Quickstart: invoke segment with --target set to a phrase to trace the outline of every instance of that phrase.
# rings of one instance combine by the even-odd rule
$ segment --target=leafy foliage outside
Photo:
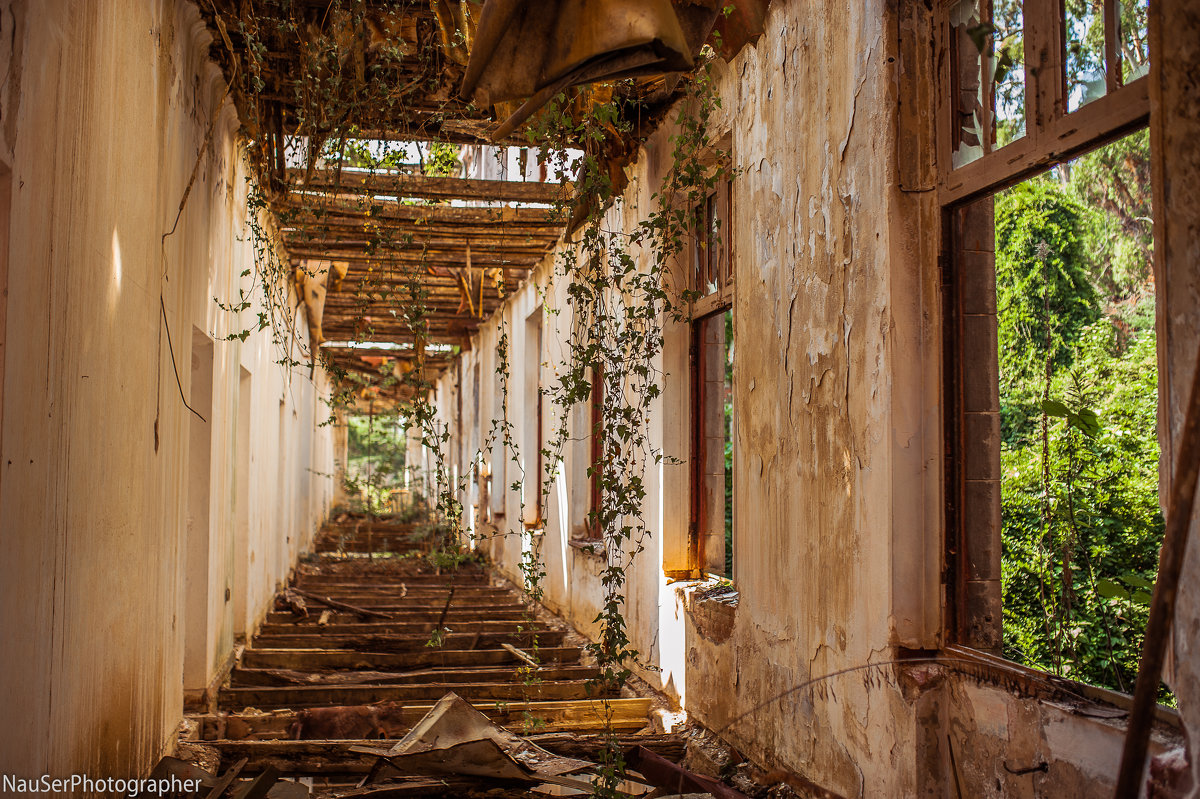
[[[348,431],[348,450],[344,473],[345,486],[348,492],[358,496],[365,512],[378,515],[390,509],[391,494],[404,485],[406,439],[401,418],[391,414],[349,415],[346,420]]]
[[[1063,676],[1127,692],[1133,688],[1163,530],[1158,497],[1157,380],[1149,217],[1148,142],[1144,131],[1089,154],[1058,173],[1030,180],[996,196],[995,210],[1002,439],[1004,649],[1007,657]]]

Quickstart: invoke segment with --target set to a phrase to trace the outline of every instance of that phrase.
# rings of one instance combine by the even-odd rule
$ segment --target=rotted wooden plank
[[[414,702],[435,701],[451,691],[470,701],[496,700],[513,701],[582,700],[607,696],[603,690],[585,680],[537,681],[528,685],[513,682],[479,683],[436,683],[401,685],[262,687],[231,687],[221,691],[219,705],[222,709],[255,708],[276,708],[375,704],[385,702]]]
[[[326,635],[297,633],[288,634],[256,636],[254,643],[255,647],[268,648],[303,648],[310,649],[319,646],[340,649],[353,649],[364,652],[417,652],[431,648],[431,635]],[[522,647],[532,646],[536,641],[539,646],[560,646],[566,636],[562,631],[546,630],[535,632],[507,633],[458,633],[452,632],[441,637],[441,645],[449,649],[498,648],[501,643],[506,642]]]
[[[473,706],[490,719],[517,733],[576,731],[599,731],[606,729],[606,718],[611,718],[613,730],[634,731],[644,728],[652,705],[650,698],[639,698],[574,701],[518,702],[474,701]],[[290,737],[293,725],[297,719],[297,710],[281,710],[248,714],[228,713],[193,716],[199,726],[201,740],[278,740]],[[433,707],[433,702],[405,705],[400,712],[401,727],[387,730],[389,736],[398,737],[423,718]]]
[[[369,653],[345,650],[323,649],[247,649],[241,663],[248,668],[277,668],[301,670],[365,669],[386,669],[428,667],[482,666],[516,663],[518,659],[510,652],[501,648],[469,650],[439,649],[429,648],[421,652]],[[579,647],[544,647],[538,649],[537,655],[543,663],[569,663],[577,660],[582,655]]]

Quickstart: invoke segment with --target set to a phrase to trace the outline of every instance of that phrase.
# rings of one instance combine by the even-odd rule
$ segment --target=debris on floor
[[[349,519],[328,525],[316,544],[317,554],[303,560],[219,691],[215,712],[191,715],[179,751],[215,775],[238,767],[242,786],[258,776],[282,775],[267,797],[282,799],[294,787],[328,799],[391,799],[399,797],[587,796],[607,743],[606,717],[631,769],[622,790],[635,798],[695,794],[721,799],[767,796],[767,785],[754,784],[754,792],[739,792],[721,780],[735,775],[740,756],[720,754],[719,741],[690,727],[635,678],[623,686],[600,686],[579,634],[473,559],[432,556],[433,543],[419,525]]]

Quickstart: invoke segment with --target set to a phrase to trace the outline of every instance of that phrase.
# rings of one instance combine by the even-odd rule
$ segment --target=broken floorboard
[[[253,773],[272,764],[283,773],[299,776],[328,775],[361,775],[367,773],[375,762],[375,756],[353,751],[353,747],[361,747],[361,741],[220,741],[210,744],[220,755],[222,763],[232,763],[246,758],[245,773]],[[563,756],[595,761],[601,758],[608,737],[599,734],[560,733],[542,733],[525,736],[530,742]],[[670,760],[678,761],[684,758],[686,751],[685,740],[679,734],[625,734],[617,734],[616,742],[622,749],[639,745]]]
[[[246,759],[248,775],[274,766],[287,777],[315,778],[318,795],[333,796],[352,787],[374,763],[371,755],[349,751],[374,739],[403,737],[448,691],[458,694],[494,722],[520,735],[534,734],[541,746],[561,756],[595,760],[606,728],[617,733],[623,746],[641,744],[672,759],[679,759],[684,747],[679,737],[645,735],[652,701],[600,684],[598,668],[584,663],[583,639],[505,583],[493,579],[478,563],[466,562],[456,570],[438,569],[427,556],[431,541],[415,526],[353,521],[328,527],[318,541],[318,553],[298,566],[291,588],[304,594],[307,615],[293,613],[282,597],[245,649],[217,698],[218,712],[195,716],[197,742],[216,748],[224,766]],[[499,789],[502,795],[529,795],[526,789],[476,779],[443,778],[407,778],[402,785],[386,786],[380,796],[467,796]]]

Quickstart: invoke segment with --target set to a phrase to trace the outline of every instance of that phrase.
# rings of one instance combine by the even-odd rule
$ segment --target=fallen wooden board
[[[246,649],[243,655],[242,665],[251,668],[283,668],[299,670],[363,669],[381,669],[422,667],[483,666],[516,663],[518,658],[502,648],[470,650],[428,648],[418,652],[367,653],[350,650],[320,649]],[[577,661],[581,654],[580,647],[540,647],[538,657],[545,663]]]
[[[436,629],[446,629],[458,633],[517,633],[534,630],[549,630],[544,622],[519,619],[484,620],[478,619],[458,619],[452,625],[448,616],[439,627],[437,618],[426,621],[389,621],[349,623],[330,622],[323,627],[316,625],[316,617],[310,616],[310,623],[267,623],[260,628],[259,636],[286,635],[311,632],[332,635],[429,635]]]
[[[315,586],[349,588],[365,590],[374,590],[384,587],[396,587],[405,586],[412,588],[425,586],[446,587],[450,585],[461,586],[489,586],[489,580],[486,574],[481,572],[471,575],[456,574],[452,577],[430,574],[408,575],[385,575],[365,574],[357,575],[303,574],[297,575],[293,581],[294,585],[310,590]]]
[[[489,683],[507,680],[521,682],[520,665],[495,668],[425,668],[408,672],[355,671],[312,672],[289,669],[236,668],[230,675],[231,687],[263,687],[365,685],[392,685],[437,683],[441,684],[473,682]],[[541,680],[589,680],[598,678],[601,672],[594,666],[579,666],[547,665],[538,670],[537,677]]]
[[[445,606],[445,598],[438,602],[430,602],[422,600],[411,602],[401,599],[387,599],[377,602],[363,602],[363,607],[379,610],[387,610],[397,619],[404,620],[406,616],[414,618],[422,618],[428,616],[435,618]],[[493,618],[490,613],[518,612],[524,614],[529,613],[529,607],[521,602],[509,601],[508,602],[492,603],[482,606],[458,602],[451,603],[450,614],[457,613],[474,614],[481,618]],[[283,613],[279,620],[286,621],[291,618],[291,614]],[[266,621],[273,621],[270,617]]]
[[[218,706],[223,709],[308,707],[334,705],[361,705],[388,702],[420,702],[436,700],[451,690],[473,701],[492,700],[512,701],[583,700],[605,695],[599,687],[586,680],[547,680],[526,685],[514,682],[464,683],[426,683],[391,685],[330,685],[274,687],[229,687],[220,692]]]
[[[248,762],[243,773],[254,773],[268,766],[274,766],[287,775],[306,776],[359,775],[368,773],[376,757],[351,751],[351,747],[362,747],[362,740],[315,740],[309,741],[270,740],[266,741],[214,741],[205,743],[220,753],[222,765],[245,758]],[[598,759],[608,740],[607,736],[595,734],[559,733],[534,734],[523,737],[541,747],[560,755],[594,761]],[[670,760],[680,761],[686,754],[686,741],[677,734],[641,734],[619,733],[615,742],[623,749],[637,744]]]
[[[530,615],[530,611],[522,604],[499,608],[478,609],[463,607],[456,608],[451,607],[446,618],[447,623],[455,621],[486,620],[496,621],[525,619]],[[431,606],[427,609],[413,610],[396,610],[390,612],[391,620],[397,622],[435,621],[439,614],[439,609]],[[314,623],[309,620],[297,620],[293,613],[282,612],[269,612],[264,624],[284,624],[301,626]],[[358,615],[353,613],[333,611],[330,618],[331,623],[357,623]]]
[[[600,700],[532,702],[499,702],[473,701],[472,705],[489,717],[507,728],[520,733],[577,732],[606,730],[605,712],[611,713],[613,730],[631,732],[645,728],[652,703],[650,699],[638,697]],[[201,740],[214,741],[225,738],[232,739],[275,740],[288,738],[298,713],[294,709],[272,712],[248,714],[205,714],[191,717],[198,722]],[[410,727],[426,715],[434,704],[430,702],[405,706],[402,710],[402,722]],[[236,720],[240,734],[234,735],[228,728],[231,720]]]
[[[385,601],[389,601],[394,604],[433,604],[439,601],[444,602],[449,596],[449,591],[431,587],[422,587],[401,589],[389,586],[383,586],[377,589],[360,589],[346,590],[331,586],[322,589],[319,595],[361,607],[373,607]],[[509,604],[520,599],[515,594],[506,589],[468,586],[458,590],[454,597],[454,604],[458,606],[468,605]]]
[[[321,593],[337,596],[346,596],[360,594],[397,594],[418,596],[423,595],[446,596],[451,588],[473,596],[493,596],[515,598],[515,592],[510,588],[475,582],[459,584],[445,583],[415,583],[410,584],[406,581],[379,583],[374,586],[369,585],[333,583],[322,587]]]
[[[316,648],[324,646],[333,649],[352,649],[364,652],[408,652],[439,648],[429,646],[431,639],[430,635],[343,635],[321,634],[319,629],[309,633],[300,633],[256,636],[254,643],[255,648]],[[496,648],[504,641],[523,648],[534,645],[535,638],[539,646],[560,646],[566,637],[564,631],[547,630],[534,632],[508,633],[451,633],[442,636],[440,642],[441,648],[451,649]]]

